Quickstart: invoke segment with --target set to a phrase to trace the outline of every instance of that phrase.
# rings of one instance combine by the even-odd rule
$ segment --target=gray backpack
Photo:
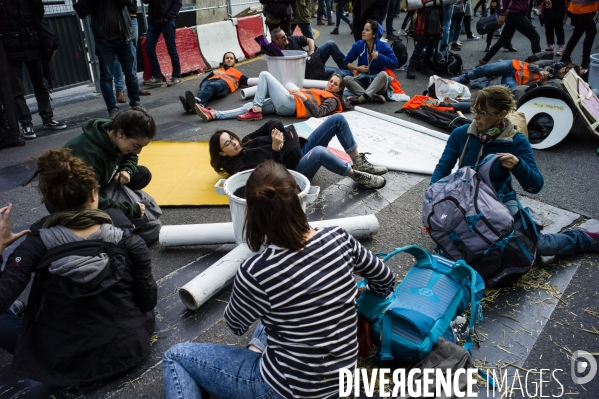
[[[462,259],[484,278],[487,288],[510,285],[531,268],[536,254],[536,249],[530,238],[519,231],[514,230],[514,219],[507,208],[498,198],[489,178],[491,166],[501,156],[490,154],[477,166],[478,172],[469,166],[462,167],[454,173],[429,186],[424,197],[422,214],[424,229],[438,245],[440,252],[445,256],[455,261]]]

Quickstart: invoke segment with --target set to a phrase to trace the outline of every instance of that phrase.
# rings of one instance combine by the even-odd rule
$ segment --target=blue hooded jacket
[[[545,182],[537,167],[531,145],[523,134],[512,132],[504,132],[496,139],[484,146],[480,157],[481,144],[475,132],[475,128],[470,128],[471,125],[464,125],[454,130],[449,137],[445,148],[432,176],[431,184],[451,174],[452,169],[458,161],[467,141],[467,146],[464,156],[462,166],[474,167],[477,162],[481,162],[488,154],[503,153],[510,153],[516,156],[520,161],[518,165],[510,171],[495,161],[490,172],[490,180],[503,203],[517,198],[516,191],[512,188],[511,177],[513,175],[525,191],[535,194],[541,190]],[[466,140],[470,134],[470,140]]]
[[[378,29],[375,37],[374,46],[379,54],[377,59],[372,61],[370,64],[370,70],[368,74],[359,74],[365,77],[372,76],[372,78],[385,69],[394,69],[398,68],[398,61],[392,49],[386,42],[380,40],[384,31],[380,23],[378,25]],[[347,54],[344,60],[344,64],[353,63],[357,57],[358,61],[357,66],[368,65],[368,46],[364,40],[360,40],[353,44],[350,50]]]

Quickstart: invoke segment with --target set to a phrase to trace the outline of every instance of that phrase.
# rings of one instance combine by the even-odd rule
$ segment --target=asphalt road
[[[244,345],[249,336],[237,337],[228,331],[221,318],[224,304],[214,300],[197,312],[185,312],[174,299],[165,298],[168,308],[185,322],[173,324],[163,320],[158,333],[160,337],[151,357],[127,376],[81,392],[75,389],[59,390],[31,382],[14,380],[10,373],[10,356],[0,352],[0,397],[72,397],[159,398],[164,397],[159,361],[162,353],[171,343],[189,341],[221,343]],[[570,360],[562,347],[597,352],[599,348],[598,335],[579,330],[599,327],[597,315],[583,310],[599,311],[596,277],[599,257],[595,254],[566,259],[575,268],[568,286],[551,316],[552,322],[544,323],[534,346],[527,349],[523,368],[537,368],[564,369],[565,392],[577,392],[567,397],[595,398],[599,385],[599,377],[585,386],[573,385],[569,377]],[[599,164],[595,150],[599,145],[599,139],[591,134],[581,121],[577,121],[568,137],[553,149],[534,152],[538,165],[545,178],[545,187],[541,193],[532,197],[544,203],[581,215],[576,224],[588,218],[599,218],[598,188]],[[59,132],[43,132],[38,114],[33,117],[40,138],[28,142],[26,146],[0,150],[0,204],[14,203],[13,222],[16,228],[25,228],[47,213],[33,184],[23,188],[19,184],[33,172],[23,166],[26,158],[40,155],[45,149],[58,148],[79,131],[81,123],[90,118],[107,116],[101,95],[97,94],[71,100],[67,97],[55,102],[55,119],[67,122],[69,129]],[[196,91],[201,79],[190,75],[181,86],[170,88],[151,88],[152,96],[142,98],[143,106],[151,112],[158,125],[158,139],[180,141],[206,141],[214,130],[224,128],[243,136],[257,128],[261,122],[220,121],[206,124],[194,114],[184,114],[177,97],[187,90]],[[422,194],[428,183],[428,177],[397,174],[397,182],[411,181],[401,193],[385,192],[384,196],[393,194],[393,199],[375,212],[381,224],[380,234],[363,242],[373,251],[385,251],[408,244],[418,244],[430,250],[435,245],[422,233],[420,213]],[[175,287],[183,285],[172,276],[186,269],[182,267],[197,260],[194,267],[202,268],[220,246],[204,246],[163,248],[156,245],[151,248],[154,276],[165,287]],[[231,221],[228,207],[173,207],[164,209],[164,225]],[[354,203],[358,201],[368,202],[377,195],[353,187],[350,195],[336,188],[340,178],[322,169],[311,182],[334,194],[331,201]],[[318,31],[317,45],[332,39],[346,52],[354,41],[343,21],[338,36],[329,35],[331,27],[314,25]],[[462,36],[464,44],[461,54],[466,68],[474,67],[483,54],[484,40],[468,41]],[[409,95],[421,94],[427,87],[428,77],[419,73],[414,81],[406,79],[405,72],[396,71],[403,89]],[[499,52],[493,60],[516,58],[523,59],[531,52],[527,40],[517,32],[513,41],[518,53]],[[255,77],[267,67],[263,58],[246,62],[238,67],[246,76]],[[367,104],[367,108],[422,124],[402,114],[395,114],[402,104],[389,102],[383,105]],[[236,108],[244,103],[237,93],[210,104],[217,109]],[[408,257],[401,257],[390,263],[400,277],[412,264]],[[544,267],[559,274],[559,260]],[[226,301],[229,293],[226,289],[216,297],[221,301]],[[572,58],[580,62],[580,44]],[[534,21],[544,44],[544,30]],[[292,118],[280,118],[286,125],[297,121]],[[560,388],[552,384],[551,392],[557,396]],[[566,38],[570,38],[573,28],[567,25]],[[407,51],[412,52],[414,43],[410,39]],[[397,29],[403,19],[403,15],[394,24]]]

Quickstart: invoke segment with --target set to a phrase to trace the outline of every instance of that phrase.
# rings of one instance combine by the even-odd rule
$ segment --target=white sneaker
[[[172,78],[171,80],[167,81],[167,86],[171,87],[174,86],[178,85],[184,82],[183,81],[181,78]]]
[[[22,137],[26,139],[34,139],[37,137],[32,127],[29,126],[22,129]]]
[[[146,85],[151,86],[158,87],[163,85],[163,81],[161,79],[155,78],[153,75],[151,78],[143,82]]]

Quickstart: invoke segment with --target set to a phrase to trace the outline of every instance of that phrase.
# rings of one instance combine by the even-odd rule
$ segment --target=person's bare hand
[[[505,16],[499,16],[498,21],[498,25],[501,26],[505,23]]]
[[[140,202],[136,203],[139,205],[140,209],[140,217],[143,217],[145,213],[145,205],[142,203],[138,203]]]
[[[540,77],[539,79],[540,83],[546,83],[548,80],[550,76],[550,73],[547,71],[540,71],[539,73]]]
[[[131,177],[129,173],[123,170],[124,171],[117,172],[114,178],[114,180],[123,184],[126,184],[130,182]]]
[[[368,73],[369,71],[369,66],[365,65],[361,65],[363,66],[358,66],[357,69],[360,73]]]
[[[275,128],[271,131],[272,145],[272,149],[275,151],[279,151],[282,149],[284,142],[284,136],[282,132]]]
[[[499,159],[500,164],[504,167],[510,170],[511,170],[519,164],[520,160],[515,155],[508,153],[499,153],[496,155],[502,155]]]
[[[21,237],[32,232],[29,230],[24,230],[18,233],[13,233],[11,230],[10,218],[10,214],[12,209],[12,204],[9,205],[0,209],[0,253],[8,246]]]

